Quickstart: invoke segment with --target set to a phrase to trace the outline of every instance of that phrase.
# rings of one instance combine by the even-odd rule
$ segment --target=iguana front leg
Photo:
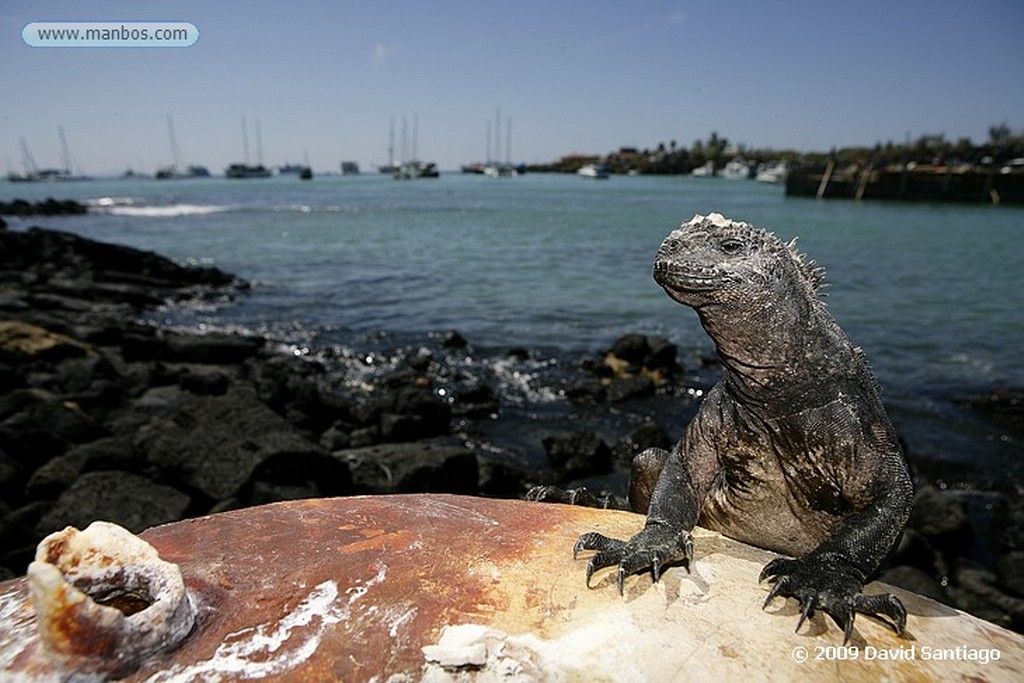
[[[906,611],[900,600],[891,594],[866,595],[862,592],[864,584],[894,545],[908,517],[912,500],[912,484],[905,468],[895,464],[902,456],[897,453],[885,457],[872,503],[849,517],[839,531],[806,556],[795,559],[779,558],[767,564],[762,571],[759,580],[769,580],[773,585],[764,603],[764,608],[777,596],[792,597],[800,601],[801,613],[796,629],[818,609],[828,614],[844,632],[844,644],[850,640],[856,613],[886,618],[896,633],[901,634],[906,626]]]
[[[650,569],[655,581],[659,580],[664,567],[683,564],[688,570],[693,554],[693,544],[690,532],[696,524],[700,505],[679,449],[670,453],[656,449],[650,449],[636,457],[663,463],[650,503],[647,519],[643,530],[627,541],[611,538],[596,532],[589,532],[579,537],[573,549],[574,559],[583,550],[597,551],[589,560],[586,571],[586,582],[589,588],[591,576],[600,569],[618,565],[617,584],[621,595],[625,577]]]

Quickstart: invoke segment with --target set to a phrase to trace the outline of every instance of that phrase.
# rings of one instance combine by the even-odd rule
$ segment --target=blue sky
[[[21,170],[19,138],[24,137],[40,166],[60,165],[57,125],[63,125],[76,163],[88,174],[119,172],[129,166],[149,172],[171,160],[165,118],[172,115],[184,160],[209,166],[215,173],[242,157],[241,116],[249,118],[251,154],[255,157],[254,121],[260,120],[266,164],[301,160],[305,149],[317,170],[336,170],[342,158],[368,165],[386,162],[389,120],[418,117],[418,155],[450,168],[485,157],[487,123],[501,107],[503,128],[512,118],[512,158],[529,162],[552,160],[572,151],[602,153],[624,146],[650,147],[675,140],[685,147],[715,131],[730,140],[756,146],[818,150],[937,133],[983,141],[990,125],[1006,122],[1016,131],[1024,127],[1024,3],[1015,0],[703,1],[388,1],[76,1],[4,2],[0,18],[0,171]],[[44,20],[188,20],[202,33],[195,46],[177,49],[30,49],[20,37],[26,23]]]

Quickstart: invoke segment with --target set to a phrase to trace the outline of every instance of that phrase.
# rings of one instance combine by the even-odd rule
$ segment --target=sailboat
[[[434,162],[426,162],[416,158],[418,127],[418,116],[414,118],[411,153],[412,158],[404,161],[396,167],[393,173],[393,178],[403,180],[423,178],[438,178],[440,174]],[[407,155],[407,124],[403,117],[402,144],[403,160]]]
[[[257,165],[249,165],[249,157],[247,123],[246,119],[243,115],[242,120],[243,154],[244,162],[231,164],[225,171],[225,177],[236,179],[259,178],[267,178],[271,176],[271,171],[262,164],[262,140],[259,119],[255,124],[257,139]]]
[[[427,162],[413,159],[401,164],[393,176],[396,179],[438,178],[440,174],[434,162]]]
[[[379,172],[383,174],[388,174],[393,176],[400,170],[400,165],[395,162],[394,148],[395,140],[395,121],[393,115],[390,122],[389,131],[388,160],[387,165],[382,165],[378,167]]]
[[[71,170],[73,163],[63,126],[59,124],[58,131],[62,153],[63,168],[57,168],[39,169],[36,165],[35,161],[24,138],[20,139],[25,169],[25,174],[8,173],[8,180],[12,182],[61,182],[91,180],[90,177],[80,174],[73,174]]]
[[[252,166],[240,163],[235,163],[228,166],[225,172],[225,177],[235,179],[258,178],[267,178],[271,176],[271,171],[262,165]]]
[[[210,173],[205,167],[196,165],[191,165],[184,169],[182,168],[181,155],[176,141],[176,137],[172,118],[168,115],[167,122],[169,139],[172,157],[172,165],[168,167],[164,167],[157,170],[154,177],[161,180],[203,177],[209,177]]]
[[[20,174],[12,171],[7,175],[9,182],[35,182],[39,180],[38,171],[35,160],[27,144],[26,140],[23,137],[19,139],[22,153],[22,159],[25,172]]]
[[[506,128],[505,162],[495,160],[486,162],[482,168],[483,174],[492,177],[514,177],[519,175],[519,170],[511,162],[511,118],[507,117]],[[495,159],[500,158],[501,116],[500,108],[496,112],[495,125]],[[490,157],[490,140],[488,139],[488,157]],[[490,133],[490,126],[488,126],[488,138]]]

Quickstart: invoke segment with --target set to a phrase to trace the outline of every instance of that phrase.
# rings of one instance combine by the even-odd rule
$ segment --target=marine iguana
[[[856,613],[887,617],[898,634],[905,628],[906,611],[895,595],[864,595],[862,586],[895,544],[910,513],[913,491],[907,465],[861,350],[851,345],[818,296],[824,273],[795,249],[795,240],[787,245],[767,231],[714,214],[695,217],[667,235],[656,256],[653,277],[673,300],[693,308],[716,346],[723,365],[723,378],[711,389],[674,450],[648,449],[635,457],[630,485],[630,507],[648,515],[643,530],[626,542],[593,532],[582,535],[574,546],[574,558],[583,550],[596,550],[586,568],[587,586],[595,570],[617,565],[619,592],[626,576],[650,569],[656,582],[665,566],[692,562],[691,529],[698,523],[732,538],[795,558],[777,558],[764,567],[759,580],[772,583],[764,608],[777,596],[797,598],[802,610],[796,629],[818,608],[832,617],[849,641]]]

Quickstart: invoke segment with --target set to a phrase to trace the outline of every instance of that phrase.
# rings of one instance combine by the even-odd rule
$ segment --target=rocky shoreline
[[[251,335],[176,330],[140,322],[141,315],[170,301],[227,301],[246,294],[248,283],[213,268],[184,267],[154,254],[39,228],[13,232],[0,227],[0,579],[23,574],[41,537],[70,524],[81,528],[95,519],[114,521],[135,531],[166,522],[287,499],[379,493],[439,492],[515,498],[535,484],[567,485],[581,481],[621,488],[629,458],[644,447],[671,443],[662,419],[640,418],[671,404],[673,425],[694,412],[703,388],[684,375],[671,343],[638,335],[625,335],[600,357],[582,359],[557,389],[575,412],[561,424],[534,418],[529,405],[510,405],[501,385],[464,374],[445,359],[470,347],[458,333],[436,335],[431,343],[404,354],[389,370],[356,383],[342,383],[314,356],[292,353],[270,339]],[[909,530],[881,578],[1019,631],[1024,630],[1024,508],[1019,499],[1002,499],[999,524],[990,542],[993,562],[985,568],[968,559],[972,526],[964,503],[952,493],[920,485]],[[610,444],[579,414],[630,414]],[[507,348],[499,361],[513,368],[529,362],[536,352]],[[509,442],[529,443],[544,461],[525,456]]]

